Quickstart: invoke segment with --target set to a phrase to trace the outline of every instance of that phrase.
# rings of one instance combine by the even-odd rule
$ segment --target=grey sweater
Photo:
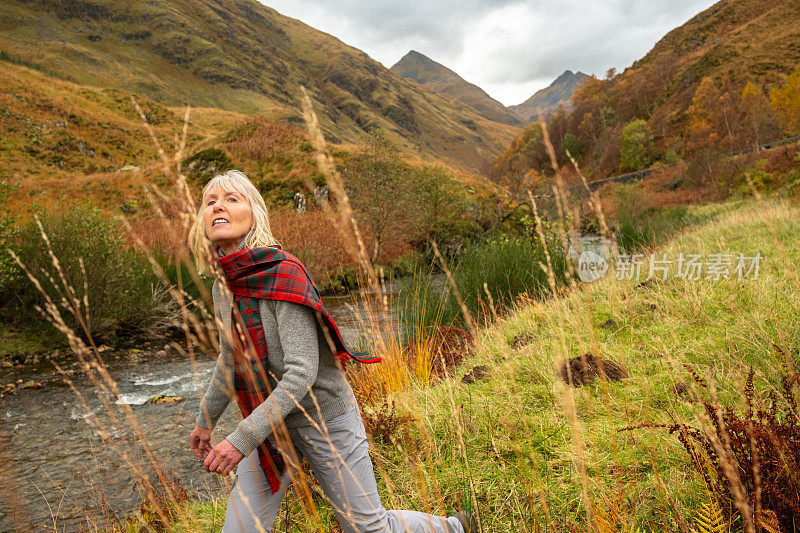
[[[267,399],[237,426],[226,439],[246,456],[269,436],[273,427],[278,427],[282,421],[290,428],[312,425],[309,416],[316,422],[327,420],[345,413],[348,407],[356,402],[353,392],[329,347],[314,310],[301,304],[280,300],[260,299],[259,305],[267,348],[270,377],[272,392]],[[196,424],[205,428],[213,427],[235,394],[233,383],[234,357],[231,341],[231,294],[217,279],[212,288],[215,312],[220,328],[220,353],[209,385],[201,402]]]

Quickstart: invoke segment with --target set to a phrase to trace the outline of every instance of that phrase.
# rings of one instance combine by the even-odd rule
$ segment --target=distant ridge
[[[453,71],[441,64],[416,51],[412,50],[397,62],[390,70],[402,77],[410,79],[437,92],[447,94],[472,107],[485,117],[491,120],[511,125],[520,125],[520,120],[515,114],[510,112],[503,104],[493,99],[479,87],[466,81]]]
[[[571,99],[573,94],[587,76],[581,72],[574,73],[570,70],[566,70],[546,88],[538,91],[530,98],[521,104],[507,107],[525,123],[536,121],[540,110],[545,117],[554,114],[560,104],[569,110],[571,106]]]
[[[113,88],[148,97],[164,105],[218,108],[238,113],[263,116],[272,121],[304,127],[299,86],[307,88],[329,142],[361,144],[366,133],[380,128],[396,146],[410,154],[438,159],[466,172],[483,172],[518,132],[518,126],[492,121],[461,101],[426,89],[395,74],[363,52],[253,0],[149,0],[145,2],[118,2],[111,0],[0,0],[0,50],[76,83],[94,87]]]

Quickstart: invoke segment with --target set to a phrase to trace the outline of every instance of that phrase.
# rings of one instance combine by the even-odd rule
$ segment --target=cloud
[[[641,57],[667,32],[713,4],[713,0],[677,0],[669,1],[623,0],[594,1],[586,0],[372,0],[368,2],[347,0],[261,0],[283,14],[300,20],[366,52],[389,68],[412,48],[447,66],[469,81],[478,85],[506,105],[521,103],[537,90],[546,86],[566,69],[602,76],[611,67],[622,70]]]

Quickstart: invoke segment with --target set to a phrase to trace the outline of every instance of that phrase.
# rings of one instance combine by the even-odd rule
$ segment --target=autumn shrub
[[[383,444],[389,444],[406,425],[410,423],[413,419],[410,415],[398,412],[395,401],[390,399],[384,399],[377,404],[367,404],[362,406],[361,414],[365,429],[372,439]]]
[[[66,304],[72,295],[64,293],[61,274],[80,302],[85,321],[82,325],[64,307],[63,314],[72,328],[81,334],[90,335],[98,342],[114,342],[118,336],[146,333],[150,335],[163,334],[176,325],[179,314],[142,253],[129,248],[120,222],[102,216],[98,209],[85,202],[65,210],[45,211],[39,214],[42,228],[49,241],[49,247],[44,241],[38,224],[33,220],[20,228],[16,246],[20,261],[44,283],[43,287],[55,302]],[[56,331],[49,327],[35,308],[43,305],[44,301],[38,290],[18,271],[16,280],[7,284],[0,298],[2,305],[0,319],[22,328],[35,328],[50,336],[58,336]],[[54,265],[50,248],[58,260],[60,271]]]
[[[710,427],[701,429],[678,423],[670,425],[644,425],[638,427],[663,427],[676,435],[698,472],[703,478],[710,495],[717,495],[721,501],[717,502],[728,523],[741,519],[741,511],[735,503],[737,492],[743,491],[747,509],[758,531],[772,531],[795,532],[800,528],[800,421],[798,417],[798,395],[795,390],[800,384],[800,375],[787,371],[781,380],[783,392],[782,399],[773,389],[768,395],[769,407],[764,409],[755,406],[754,372],[751,368],[741,394],[745,404],[739,409],[724,407],[706,399],[699,399]],[[701,390],[709,389],[707,383],[690,369]]]
[[[300,258],[317,284],[319,289],[325,292],[332,290],[342,290],[347,287],[341,281],[350,272],[355,276],[356,261],[350,256],[340,234],[336,229],[335,223],[318,210],[313,208],[302,214],[291,208],[280,207],[271,209],[269,213],[272,230],[284,249]]]

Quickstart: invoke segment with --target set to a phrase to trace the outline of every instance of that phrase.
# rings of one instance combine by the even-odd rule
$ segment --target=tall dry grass
[[[119,388],[95,343],[87,326],[88,300],[79,287],[72,287],[62,274],[59,258],[50,250],[54,270],[59,273],[60,279],[49,280],[57,293],[52,295],[38,277],[15,257],[33,285],[40,291],[46,303],[40,313],[65,336],[83,371],[98,391],[103,392],[105,414],[113,427],[108,427],[91,409],[65,370],[57,366],[85,409],[87,421],[114,451],[142,489],[148,513],[139,513],[124,527],[161,528],[177,523],[186,530],[192,530],[180,490],[166,474],[164,462],[142,429],[132,408],[123,401]],[[390,394],[407,389],[411,379],[429,379],[430,354],[428,346],[420,346],[421,354],[415,358],[417,368],[409,367],[406,347],[401,345],[399,332],[393,329],[387,317],[391,304],[382,273],[376,272],[367,255],[363,234],[356,221],[343,183],[329,155],[310,102],[306,95],[306,115],[320,170],[324,173],[334,198],[333,204],[321,201],[326,219],[296,225],[295,215],[278,211],[275,220],[285,223],[287,240],[299,242],[323,255],[332,265],[343,263],[342,248],[360,269],[361,285],[369,288],[363,329],[371,333],[375,345],[370,347],[384,358],[383,364],[351,370],[349,374],[355,389],[378,406]],[[174,154],[168,155],[149,125],[137,103],[133,101],[158,152],[161,175],[169,177],[173,190],[163,190],[155,186],[146,189],[154,216],[145,224],[125,222],[132,240],[146,253],[152,266],[180,310],[186,348],[176,346],[196,372],[199,347],[210,353],[218,353],[219,347],[216,337],[220,326],[209,307],[210,297],[193,267],[194,263],[187,246],[188,234],[196,213],[196,201],[180,166],[185,154],[190,109],[186,110],[183,131]],[[297,475],[293,491],[299,495],[304,522],[308,528],[324,531],[308,476]],[[176,279],[170,279],[156,255],[158,249],[169,249],[171,260],[177,264]],[[273,433],[284,436],[282,449],[292,463],[300,467],[300,458],[293,456],[293,449],[285,440],[286,428],[275,427]],[[114,426],[133,429],[131,439],[111,439]],[[81,335],[67,325],[62,312],[68,312],[84,330]],[[146,461],[142,464],[133,447],[144,449]],[[123,418],[119,417],[114,406],[114,399],[122,404]],[[189,283],[199,291],[199,297],[185,290]],[[49,247],[48,235],[42,230],[42,241]],[[310,240],[309,233],[328,237]],[[202,396],[202,384],[197,382],[198,394]],[[313,191],[313,184],[308,180],[309,191]],[[330,238],[332,232],[339,240]]]
[[[349,199],[318,125],[310,96],[303,90],[304,112],[318,164],[333,194],[330,202],[320,202],[326,219],[317,226],[333,232],[341,246],[305,241],[341,258],[342,249],[352,263],[358,265],[361,285],[368,288],[361,327],[374,342],[368,348],[384,358],[383,364],[349,367],[347,374],[368,415],[394,428],[387,436],[392,446],[373,448],[376,469],[382,479],[386,507],[412,506],[441,515],[460,506],[471,508],[479,520],[480,531],[502,531],[510,522],[523,531],[590,530],[600,532],[636,529],[636,520],[623,498],[629,488],[621,474],[628,467],[623,457],[627,442],[618,433],[587,431],[587,419],[619,412],[620,399],[604,379],[593,389],[578,390],[555,382],[559,363],[572,356],[577,345],[603,360],[598,327],[592,320],[599,296],[589,285],[576,283],[575,267],[567,258],[565,278],[567,291],[559,286],[551,257],[540,263],[555,296],[545,317],[542,302],[521,300],[516,312],[531,312],[550,325],[553,337],[549,339],[548,368],[526,369],[506,353],[489,353],[491,366],[512,378],[499,381],[494,394],[505,399],[504,413],[496,413],[498,405],[483,406],[461,387],[451,365],[443,364],[436,387],[427,387],[435,378],[438,339],[430,333],[415,335],[412,345],[405,344],[387,316],[392,302],[383,277],[372,265]],[[500,448],[502,436],[494,433],[522,410],[530,393],[520,381],[527,376],[548,387],[554,412],[564,417],[567,432],[554,431],[567,440],[568,457],[558,457],[556,468],[574,473],[573,519],[552,515],[554,506],[564,509],[548,477],[517,475],[525,447]],[[124,405],[122,420],[108,401],[104,410],[113,424],[133,428],[133,442],[105,439],[145,490],[145,497],[159,523],[191,531],[199,529],[165,471],[157,450],[153,449],[130,407]],[[193,283],[202,288],[185,241],[196,210],[196,202],[181,170],[189,115],[187,108],[183,136],[173,156],[168,156],[153,134],[163,173],[171,177],[174,191],[152,190],[160,237],[174,244],[174,259],[184,264]],[[58,299],[48,294],[32,271],[26,273],[47,300],[41,313],[65,335],[82,368],[98,390],[108,391],[110,398],[121,399],[118,388],[94,342],[85,343],[63,320],[64,309],[82,323],[86,309],[80,292],[61,279]],[[172,284],[155,258],[150,243],[132,224],[128,229],[149,256],[155,271],[170,288],[170,295],[180,307],[186,344],[183,354],[196,371],[199,346],[211,354],[219,352],[219,327],[205,291],[196,298],[184,290],[183,274]],[[283,527],[292,522],[305,531],[325,531],[330,519],[309,476],[300,473],[294,480],[293,518],[282,518]],[[579,226],[580,212],[570,202],[545,128],[545,140],[556,174],[553,192],[560,218],[556,225],[563,248],[568,248],[568,233]],[[747,533],[761,531],[734,468],[728,468],[735,504]],[[432,243],[470,331],[485,345],[485,335],[464,304],[447,263]],[[671,499],[669,486],[659,479],[657,487],[679,531],[689,531],[680,506]],[[606,289],[632,308],[637,300],[630,285],[609,283]],[[285,427],[272,427],[289,462],[299,467],[301,462],[285,440]],[[735,464],[730,446],[723,438],[714,447],[723,463]],[[590,205],[601,222],[602,231],[613,238],[596,197],[590,195]],[[546,240],[534,197],[530,195],[539,239]],[[592,474],[594,464],[601,463],[617,474],[604,477]],[[665,363],[676,376],[681,359],[667,355]],[[109,433],[98,416],[86,418],[103,435]],[[715,422],[697,414],[691,421],[709,429]],[[143,463],[131,452],[134,443],[147,451]],[[287,230],[287,239],[308,239],[294,228]],[[144,530],[155,529],[154,521],[134,523]],[[292,215],[276,213],[277,218],[291,225]],[[402,413],[394,412],[394,399],[402,399]],[[487,482],[487,470],[503,478]],[[400,419],[409,414],[414,421],[404,425]],[[59,259],[52,255],[53,267],[59,271]],[[776,231],[772,231],[778,249],[782,249]],[[202,384],[197,382],[197,393],[202,396]],[[308,179],[306,184],[311,192],[315,185]],[[784,252],[784,261],[791,265],[791,258]]]

